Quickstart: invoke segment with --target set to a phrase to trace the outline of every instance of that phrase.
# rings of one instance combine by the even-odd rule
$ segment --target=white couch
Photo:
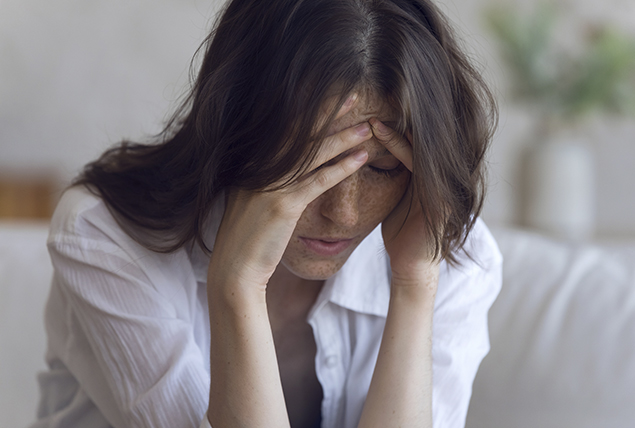
[[[504,257],[503,289],[489,313],[491,351],[482,364],[476,378],[467,424],[467,428],[635,428],[635,241],[600,245],[568,244],[524,231],[499,229],[493,231]]]
[[[635,426],[635,242],[619,246],[572,245],[517,230],[500,229],[494,231],[505,259],[503,290],[490,312],[491,350],[478,372],[467,422],[467,428],[631,428]],[[52,270],[45,246],[47,233],[45,223],[0,223],[0,428],[21,428],[34,419],[38,395],[35,373],[44,367],[45,336],[42,321],[42,313]]]
[[[39,393],[36,378],[37,371],[45,368],[44,357],[46,342],[43,321],[43,311],[51,279],[52,271],[51,263],[45,246],[49,226],[45,223],[0,223],[0,428],[22,428],[34,420]]]

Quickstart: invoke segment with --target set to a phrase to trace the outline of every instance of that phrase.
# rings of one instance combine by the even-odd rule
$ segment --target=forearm
[[[391,289],[391,297],[386,324],[375,369],[360,422],[359,428],[386,427],[432,427],[432,366],[431,357],[432,335],[432,318],[436,287],[435,283],[401,287],[393,285]]]
[[[238,284],[218,283],[208,283],[208,295],[210,311],[211,348],[210,357],[211,366],[210,399],[208,413],[211,425],[215,428],[240,427],[268,427],[283,428],[289,426],[271,329],[268,317],[264,289],[255,287],[242,287]]]

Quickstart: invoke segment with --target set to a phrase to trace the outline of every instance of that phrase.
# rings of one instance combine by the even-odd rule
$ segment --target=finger
[[[323,167],[310,176],[296,184],[304,186],[302,193],[306,198],[305,202],[308,204],[322,194],[357,171],[368,160],[368,152],[363,148],[353,152],[337,162],[335,164]]]
[[[341,105],[340,109],[335,117],[335,121],[336,120],[342,117],[350,111],[356,104],[358,100],[358,96],[356,93],[352,93],[354,94],[349,95],[342,106]]]
[[[368,140],[373,136],[369,122],[363,122],[359,124],[345,129],[326,138],[311,165],[309,166],[308,171],[312,171],[317,168],[330,161],[341,154],[355,147]]]
[[[391,129],[375,118],[371,118],[369,122],[372,128],[373,134],[380,143],[389,151],[412,172],[413,156],[412,146],[409,140],[400,135],[395,131]]]
[[[339,97],[332,97],[324,103],[320,109],[321,113],[321,117],[316,124],[315,129],[316,133],[320,129],[327,124],[326,120],[330,117],[332,110],[336,107],[336,103],[339,99]],[[348,96],[340,107],[333,119],[335,121],[346,115],[349,111],[350,112],[357,103],[358,99],[358,95],[354,93]]]

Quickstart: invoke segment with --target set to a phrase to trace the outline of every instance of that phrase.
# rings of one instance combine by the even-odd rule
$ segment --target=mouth
[[[300,237],[300,239],[310,251],[323,256],[334,256],[346,250],[352,243],[353,239],[325,238],[321,239],[317,239],[304,237]]]

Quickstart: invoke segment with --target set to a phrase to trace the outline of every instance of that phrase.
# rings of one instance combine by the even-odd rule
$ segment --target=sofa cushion
[[[633,427],[635,422],[635,243],[624,245],[590,245],[566,243],[519,230],[500,229],[493,231],[504,257],[503,289],[489,313],[491,351],[483,362],[476,378],[467,423],[467,428],[562,428]]]
[[[44,305],[48,295],[52,274],[52,268],[46,246],[48,231],[48,224],[43,222],[0,222],[0,427],[18,427],[25,426],[35,420],[39,393],[36,375],[37,371],[45,368],[44,356],[46,344],[45,328],[43,322]]]

